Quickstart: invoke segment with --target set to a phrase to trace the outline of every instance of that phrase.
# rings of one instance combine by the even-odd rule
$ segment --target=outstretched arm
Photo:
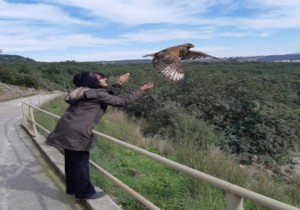
[[[153,89],[154,85],[153,83],[147,83],[143,85],[138,89],[125,97],[114,96],[105,92],[101,91],[98,92],[97,97],[99,100],[99,101],[108,105],[117,106],[126,106],[136,101],[141,98],[144,92],[149,90]]]
[[[130,74],[131,73],[128,73],[121,75],[116,82],[112,85],[111,86],[108,91],[108,93],[113,95],[118,91],[120,90],[123,84],[128,78]]]
[[[147,91],[153,89],[154,85],[153,83],[147,83],[143,85],[139,88],[143,91]]]
[[[130,75],[130,73],[126,73],[126,74],[120,76],[118,80],[115,82],[121,85],[123,85],[123,83],[127,80]]]

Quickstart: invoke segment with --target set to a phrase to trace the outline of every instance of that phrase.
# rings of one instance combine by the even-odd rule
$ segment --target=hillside
[[[226,58],[233,61],[244,62],[300,62],[300,54],[287,54],[285,55],[274,55],[260,56],[256,56],[234,57]]]
[[[277,55],[257,56],[242,56],[232,57],[222,58],[222,59],[235,62],[300,62],[300,54],[288,54],[284,55]],[[127,63],[151,63],[151,59],[139,59],[135,60],[129,60],[109,61],[99,61],[99,63],[104,64],[108,64]],[[198,62],[209,62],[213,60],[205,59],[200,59],[198,60],[193,60],[191,61]]]
[[[12,55],[4,54],[0,54],[0,61],[7,62],[19,62],[32,63],[36,62],[36,61],[30,58],[23,57],[18,55]]]
[[[232,61],[243,62],[300,62],[300,53],[296,54],[275,55],[255,56],[243,56],[227,57],[221,59]],[[17,55],[0,54],[0,61],[7,62],[14,62],[31,63],[35,63],[36,61],[30,58],[28,58]],[[138,63],[151,63],[151,59],[135,59],[131,60],[126,60],[104,61],[90,61],[91,63],[104,64],[118,64],[123,63],[121,64]],[[193,61],[205,62],[209,62],[209,60],[205,59],[201,59],[199,60],[195,60]],[[76,61],[71,62],[69,61],[65,61],[68,63],[76,63]]]
[[[31,88],[23,87],[19,86],[11,85],[0,82],[0,102],[6,101],[9,100],[16,98],[23,97],[40,93],[42,91]]]
[[[175,142],[187,141],[194,142],[195,147],[205,147],[212,143],[221,147],[225,152],[233,154],[243,163],[258,162],[272,166],[278,163],[283,164],[290,161],[287,157],[290,151],[299,145],[300,127],[299,120],[300,106],[300,99],[298,95],[300,89],[299,72],[299,63],[273,62],[195,62],[183,64],[186,76],[184,83],[177,85],[169,83],[153,69],[152,63],[118,63],[74,62],[36,62],[30,63],[0,62],[0,82],[20,86],[25,86],[29,88],[52,90],[73,89],[72,79],[73,75],[84,70],[99,71],[108,76],[108,83],[114,82],[118,76],[127,72],[131,73],[130,82],[124,88],[124,93],[133,90],[143,83],[151,81],[155,83],[155,88],[148,97],[143,98],[139,103],[134,104],[126,109],[130,116],[147,119],[147,124],[144,128],[145,135],[152,136],[159,135],[174,139]],[[180,136],[184,133],[188,136]],[[195,131],[194,135],[190,130]]]

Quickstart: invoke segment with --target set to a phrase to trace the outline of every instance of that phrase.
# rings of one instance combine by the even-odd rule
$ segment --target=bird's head
[[[194,46],[194,45],[190,43],[187,43],[183,45],[186,46],[188,48],[193,48]]]

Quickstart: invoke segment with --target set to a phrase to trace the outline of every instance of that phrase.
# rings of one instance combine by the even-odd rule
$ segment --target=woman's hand
[[[127,73],[125,74],[120,76],[118,80],[115,82],[121,85],[127,80],[130,74],[131,73]]]
[[[153,83],[147,83],[143,85],[139,88],[143,91],[145,91],[153,89],[154,85]]]

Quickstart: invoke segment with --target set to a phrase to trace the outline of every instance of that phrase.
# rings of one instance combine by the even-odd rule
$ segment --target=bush
[[[167,132],[168,139],[172,139],[174,142],[183,146],[186,145],[193,145],[194,149],[200,150],[204,150],[209,148],[217,143],[217,137],[212,129],[202,120],[197,119],[195,116],[182,112],[178,112],[171,120],[170,126],[167,126]]]

